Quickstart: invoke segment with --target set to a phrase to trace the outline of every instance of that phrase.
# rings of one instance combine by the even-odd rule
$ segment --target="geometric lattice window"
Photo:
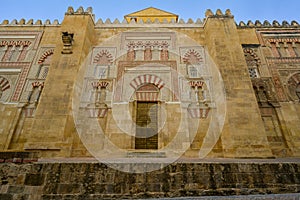
[[[196,67],[190,65],[189,67],[188,65],[188,73],[190,78],[197,78],[198,76],[198,71]]]
[[[96,65],[98,66],[95,66],[94,72],[95,78],[100,79],[106,79],[108,75],[109,70],[109,66],[102,66]]]
[[[42,66],[41,69],[40,73],[38,78],[42,79],[46,79],[49,69],[49,66]]]
[[[250,78],[258,78],[259,76],[258,72],[256,68],[248,68],[248,73],[249,71]]]
[[[243,51],[244,51],[245,60],[247,64],[248,68],[248,73],[249,71],[250,78],[259,78],[259,72],[258,70],[261,64],[260,58],[258,56],[255,51],[258,49],[256,48],[254,48],[244,47]]]

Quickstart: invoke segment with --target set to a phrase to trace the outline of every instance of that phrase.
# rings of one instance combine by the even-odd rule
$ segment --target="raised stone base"
[[[207,160],[192,162],[180,160],[176,163],[171,164],[160,170],[139,174],[121,172],[95,161],[87,162],[73,160],[69,161],[52,163],[34,163],[26,164],[4,163],[0,163],[0,199],[22,199],[26,200],[45,199],[101,199],[106,198],[110,199],[121,198],[157,198],[214,196],[227,196],[269,194],[283,194],[294,193],[296,196],[300,191],[300,162],[297,158],[293,160],[264,160],[251,162],[251,160],[222,160],[220,163],[219,160]],[[117,163],[121,165],[145,165],[145,163],[136,164]]]

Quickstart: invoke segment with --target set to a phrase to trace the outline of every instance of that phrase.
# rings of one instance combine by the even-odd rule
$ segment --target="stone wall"
[[[173,197],[192,196],[214,196],[237,195],[264,194],[296,193],[300,191],[300,163],[284,162],[286,163],[272,162],[246,162],[229,162],[218,163],[214,162],[198,163],[174,163],[160,170],[144,173],[126,173],[110,168],[103,164],[90,162],[86,163],[30,163],[26,164],[6,163],[0,164],[0,199],[4,200],[19,199],[28,199],[32,200],[39,199],[92,199],[139,198]],[[126,167],[136,168],[143,167],[151,167],[154,163],[150,165],[140,164],[120,164]]]

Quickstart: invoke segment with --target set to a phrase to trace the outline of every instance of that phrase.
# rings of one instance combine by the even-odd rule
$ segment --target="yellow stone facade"
[[[137,153],[147,153],[168,158],[188,157],[193,158],[215,157],[222,158],[257,158],[298,157],[300,153],[300,25],[296,22],[262,22],[236,23],[232,14],[227,10],[224,15],[219,9],[214,13],[208,10],[204,20],[188,21],[179,20],[177,15],[154,8],[150,8],[127,15],[123,22],[95,20],[91,7],[85,10],[81,7],[75,11],[69,7],[62,23],[46,21],[45,23],[21,20],[9,22],[5,19],[0,26],[0,147],[1,151],[30,151],[39,152],[40,157],[85,157],[110,158],[129,157]]]

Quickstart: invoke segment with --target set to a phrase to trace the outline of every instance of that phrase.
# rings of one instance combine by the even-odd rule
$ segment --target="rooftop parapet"
[[[108,18],[104,21],[100,18],[96,23],[96,27],[102,28],[117,27],[166,27],[203,27],[203,21],[199,18],[194,21],[193,19],[188,19],[186,22],[182,19],[178,20],[178,23],[174,20],[170,20],[164,19],[166,20],[153,19],[155,20],[148,18],[150,19],[136,21],[132,19],[129,23],[125,18],[121,23],[118,19],[112,20]]]
[[[129,21],[125,19],[122,21],[117,20],[119,19],[112,20],[108,18],[104,21],[100,18],[95,24],[95,28],[103,28],[142,27],[171,27],[177,28],[184,27],[188,27],[192,28],[203,27],[208,17],[209,18],[221,18],[228,17],[232,18],[234,17],[229,9],[227,9],[224,14],[220,9],[217,9],[215,13],[209,9],[205,13],[205,17],[202,21],[199,17],[197,20],[189,19],[186,21],[183,19],[176,20],[172,19],[153,19],[153,17],[148,19],[142,19],[138,20],[133,19]],[[246,23],[242,21],[236,26],[239,28],[300,28],[299,22],[295,21],[291,21],[291,23],[284,21],[281,23],[275,20],[271,23],[266,20],[263,23],[258,20],[257,19],[254,23],[250,20]],[[18,21],[15,19],[11,21],[7,20],[3,20],[0,26],[61,26],[57,19],[52,22],[48,19],[43,22],[39,20],[34,21],[33,19],[28,20],[22,19]],[[91,15],[93,20],[95,21],[95,17],[93,13],[92,7],[88,7],[85,11],[81,5],[76,11],[72,7],[68,7],[67,11],[64,15]]]
[[[68,6],[67,13],[66,11],[65,15],[93,15],[93,11],[92,7],[88,7],[84,12],[84,9],[81,5],[75,12],[72,6],[70,6],[69,8]]]
[[[233,18],[233,14],[232,16],[230,9],[227,9],[223,15],[223,12],[219,9],[217,9],[215,13],[211,12],[213,11],[209,9],[207,11],[206,9],[205,16],[207,18],[216,18],[223,17],[221,18],[228,17]]]
[[[269,21],[265,20],[263,23],[258,20],[257,19],[254,23],[250,20],[246,23],[242,21],[236,26],[239,28],[300,28],[300,26],[298,22],[294,20],[290,23],[285,20],[280,23],[279,22],[275,20],[271,23]]]
[[[60,24],[58,20],[56,19],[51,23],[52,22],[48,19],[43,22],[41,21],[43,20],[38,20],[34,21],[33,19],[29,19],[27,22],[25,19],[22,19],[18,21],[15,19],[11,20],[13,21],[5,20],[4,19],[0,25],[1,26],[59,26]]]

